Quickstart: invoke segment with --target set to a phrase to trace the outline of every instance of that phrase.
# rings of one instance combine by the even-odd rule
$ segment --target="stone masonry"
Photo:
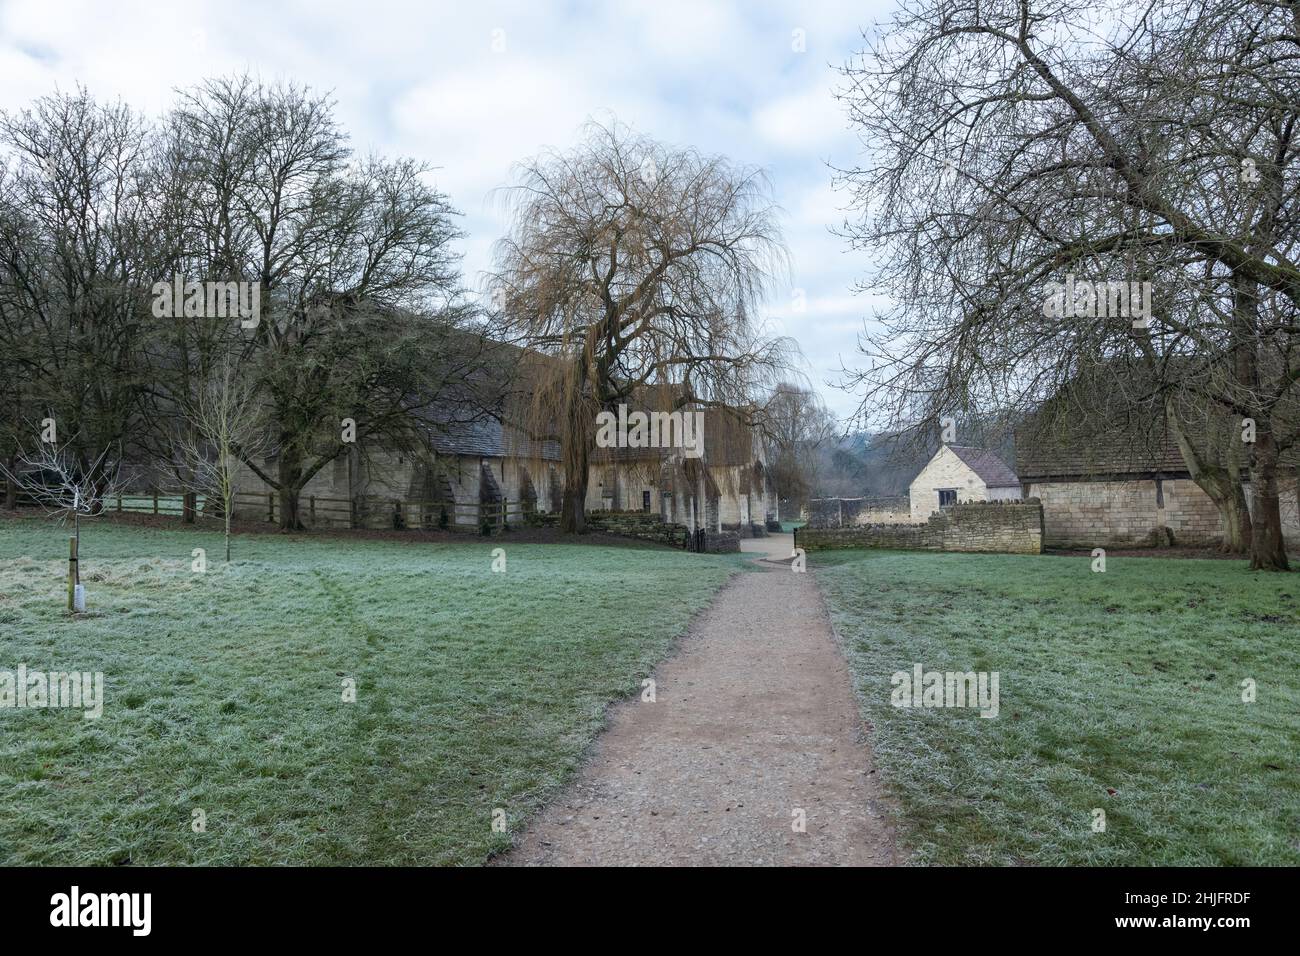
[[[1032,498],[1021,502],[968,503],[949,506],[934,514],[923,524],[894,525],[886,524],[824,529],[802,528],[796,534],[796,546],[808,551],[849,548],[879,548],[919,550],[1038,554],[1043,550],[1043,504]]]
[[[809,526],[820,528],[831,528],[883,524],[903,524],[912,522],[909,498],[904,496],[877,498],[833,498],[813,499],[808,503]]]
[[[1049,548],[1080,548],[1134,546],[1183,546],[1202,547],[1218,545],[1222,537],[1221,519],[1213,502],[1190,478],[1153,480],[1041,482],[1028,483],[1028,492],[1044,503],[1044,545]],[[1294,481],[1281,481],[1283,532],[1289,542],[1300,534]]]

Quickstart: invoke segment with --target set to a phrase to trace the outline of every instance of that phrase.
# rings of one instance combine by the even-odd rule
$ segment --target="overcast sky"
[[[844,195],[832,189],[832,166],[852,165],[860,148],[832,94],[840,81],[836,69],[863,45],[861,34],[889,16],[897,0],[767,3],[615,0],[607,3],[377,2],[64,3],[53,0],[0,0],[0,109],[21,108],[34,97],[83,83],[99,98],[121,98],[151,116],[161,113],[172,100],[172,90],[210,76],[249,69],[268,79],[290,79],[333,92],[355,150],[416,157],[438,167],[435,180],[464,215],[466,281],[474,288],[506,223],[490,191],[510,182],[512,164],[547,147],[572,144],[585,118],[610,115],[668,144],[690,145],[768,169],[783,210],[794,271],[789,295],[772,297],[767,314],[772,330],[794,336],[806,356],[806,374],[838,415],[853,411],[855,400],[830,386],[842,361],[854,364],[856,338],[869,304],[850,292],[866,261],[828,231],[843,220]],[[806,311],[795,311],[796,290],[803,290]]]

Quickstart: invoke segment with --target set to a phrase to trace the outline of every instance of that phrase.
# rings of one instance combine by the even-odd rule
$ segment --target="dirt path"
[[[764,562],[765,571],[734,577],[683,640],[680,652],[656,670],[656,702],[634,700],[618,705],[580,778],[533,822],[516,849],[499,862],[509,865],[885,865],[899,862],[893,835],[883,820],[878,783],[851,690],[847,669],[833,639],[822,601],[811,575]],[[806,814],[806,832],[793,830],[797,808]]]

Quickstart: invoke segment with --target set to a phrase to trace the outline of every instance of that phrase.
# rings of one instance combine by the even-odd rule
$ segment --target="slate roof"
[[[1058,478],[1121,478],[1151,475],[1176,476],[1187,472],[1187,466],[1173,436],[1164,427],[1143,427],[1138,423],[1120,421],[1107,430],[1070,438],[1037,437],[1028,431],[1017,433],[1016,452],[1017,472],[1024,481]]]
[[[418,409],[416,413],[423,421],[430,446],[437,454],[473,457],[520,457],[556,461],[561,457],[557,440],[528,439],[526,430],[518,424],[519,398],[528,387],[529,370],[524,365],[525,350],[510,343],[480,340],[466,335],[467,364],[480,363],[469,379],[444,389],[436,402]]]
[[[704,457],[711,467],[750,465],[756,462],[756,454],[753,445],[753,431],[736,410],[718,406],[688,407],[678,410],[684,415],[692,415],[698,411],[703,413],[704,435]],[[636,448],[626,447],[594,448],[591,458],[592,463],[635,462],[650,462],[665,461],[676,456],[672,450],[658,447]],[[629,403],[630,411],[654,412],[666,410],[644,402],[636,405]]]
[[[1023,482],[1057,480],[1127,480],[1188,477],[1188,468],[1169,424],[1159,384],[1140,366],[1113,362],[1086,371],[1063,386],[1016,429],[1016,469]],[[1209,428],[1225,428],[1230,432],[1240,426],[1235,420],[1212,417],[1212,407],[1193,392],[1183,396],[1179,406],[1190,441],[1202,450],[1211,445]],[[1173,370],[1190,382],[1204,380],[1213,370],[1188,362]],[[1281,462],[1285,469],[1300,465],[1300,445],[1282,451]]]
[[[430,429],[430,443],[436,453],[474,457],[504,457],[511,456],[536,457],[545,460],[560,460],[559,443],[553,440],[541,442],[526,442],[521,438],[508,443],[506,439],[505,428],[500,420],[493,417],[485,417],[475,421],[444,423]]]
[[[997,455],[985,449],[969,446],[953,445],[946,446],[973,471],[989,487],[1004,487],[1019,486],[1021,479]]]
[[[1016,430],[1016,469],[1022,480],[1131,480],[1150,477],[1183,477],[1188,469],[1167,421],[1158,385],[1144,368],[1116,361],[1086,370],[1064,385]],[[1189,368],[1184,374],[1206,374]]]
[[[486,364],[473,381],[446,390],[436,403],[419,410],[432,449],[439,454],[473,457],[517,457],[559,461],[562,453],[557,439],[529,438],[523,423],[529,416],[527,408],[537,370],[528,363],[553,361],[548,357],[509,343],[491,342],[486,347],[497,351],[500,361]],[[755,462],[752,430],[735,410],[704,406],[704,453],[710,466],[749,465]],[[590,461],[596,465],[623,463],[656,468],[673,455],[665,448],[593,448]],[[630,409],[648,412],[669,410],[681,393],[681,385],[647,386],[626,403]],[[698,409],[687,406],[681,412],[689,415]]]

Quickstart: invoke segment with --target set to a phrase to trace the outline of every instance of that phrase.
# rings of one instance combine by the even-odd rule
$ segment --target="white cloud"
[[[488,266],[491,245],[507,227],[502,210],[488,201],[492,188],[508,184],[512,165],[548,146],[567,147],[587,117],[610,112],[648,135],[767,168],[787,219],[795,286],[804,288],[809,311],[792,315],[787,294],[776,295],[767,313],[803,346],[814,383],[830,377],[841,354],[850,359],[867,303],[849,295],[867,262],[827,230],[843,219],[826,162],[850,163],[858,148],[831,93],[838,80],[834,68],[862,45],[858,30],[885,16],[895,0],[769,4],[683,0],[626,0],[605,4],[430,3],[370,0],[363,4],[298,1],[275,5],[244,0],[168,6],[130,1],[110,5],[68,0],[8,0],[0,5],[0,109],[22,108],[37,96],[83,83],[102,99],[120,98],[152,116],[172,102],[174,88],[242,69],[331,91],[356,149],[416,157],[438,168],[436,182],[466,214],[465,267],[470,283]],[[804,30],[806,52],[791,50],[791,30]],[[851,398],[827,391],[827,400],[838,409],[852,407]],[[494,29],[504,30],[505,51],[493,52]]]
[[[784,95],[770,101],[758,109],[755,115],[755,129],[765,141],[778,149],[804,156],[815,155],[825,156],[833,149],[843,150],[852,139],[845,130],[844,112],[830,94],[825,84],[817,84],[795,93]]]

